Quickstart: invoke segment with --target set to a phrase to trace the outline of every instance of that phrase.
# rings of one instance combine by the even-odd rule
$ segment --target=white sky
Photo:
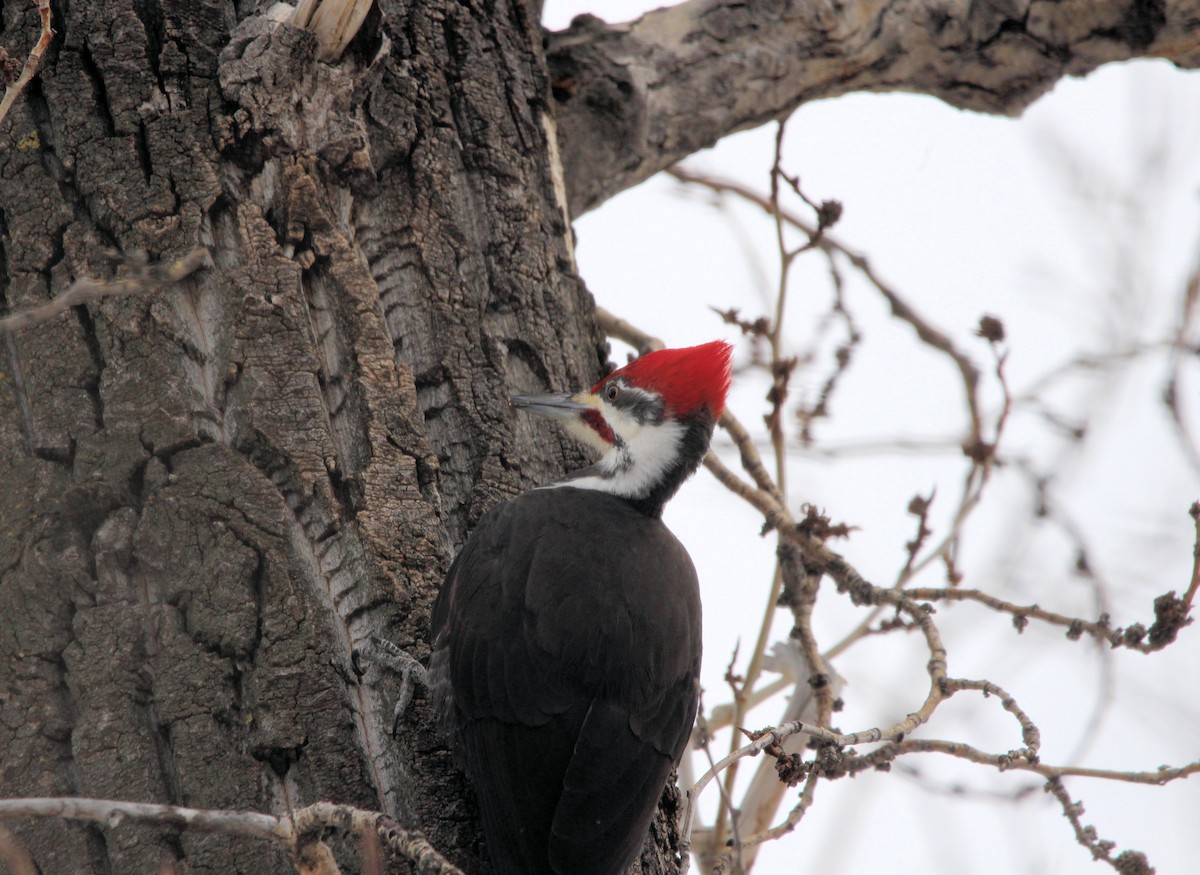
[[[789,124],[785,164],[811,197],[840,199],[846,212],[834,232],[985,368],[989,350],[970,334],[983,312],[1002,317],[1009,335],[1009,381],[1017,394],[1037,376],[1081,353],[1165,337],[1176,318],[1185,277],[1200,251],[1200,75],[1180,73],[1159,62],[1106,67],[1084,80],[1066,80],[1017,121],[960,112],[924,96],[859,95],[803,106]],[[1068,381],[1053,397],[1063,411],[1088,414],[1091,436],[1081,452],[1028,413],[1014,416],[1003,448],[1025,453],[1058,476],[1058,501],[1083,529],[1117,625],[1150,620],[1153,596],[1189,584],[1192,535],[1186,507],[1200,496],[1200,480],[1182,452],[1159,401],[1167,360],[1159,354],[1104,378]],[[798,832],[762,852],[755,873],[1093,873],[1111,870],[1090,860],[1055,803],[1039,791],[1018,805],[936,792],[896,773],[824,784]],[[777,274],[771,226],[746,209],[722,215],[660,175],[577,221],[579,269],[598,303],[676,346],[735,336],[708,308],[737,306],[747,318],[763,314]],[[847,297],[866,336],[816,438],[826,446],[897,436],[962,438],[963,407],[952,373],[861,283],[849,283]],[[1043,761],[1061,763],[1074,756],[1103,686],[1094,648],[1033,627],[1020,639],[1003,618],[966,606],[938,611],[953,676],[986,677],[1006,687],[1043,730]],[[794,452],[789,467],[791,507],[808,502],[861,529],[837,547],[871,580],[891,582],[915,525],[904,509],[912,495],[936,487],[935,529],[957,496],[964,465],[955,454],[874,456],[836,462]],[[757,536],[761,519],[702,472],[668,508],[667,518],[695,559],[704,586],[707,707],[725,701],[722,677],[738,640],[744,656],[753,641],[771,572],[773,544]],[[1200,627],[1193,625],[1171,649],[1149,656],[1119,650],[1110,658],[1113,704],[1079,764],[1141,770],[1200,757]],[[1019,476],[1002,473],[968,533],[964,584],[1071,614],[1094,616],[1093,590],[1070,572],[1074,551],[1050,530],[1021,528],[1031,502]],[[1075,779],[1066,784],[1102,837],[1145,852],[1162,875],[1194,871],[1200,855],[1200,780],[1160,788]],[[838,725],[847,731],[894,723],[924,699],[924,654],[916,639],[886,636],[846,653],[835,665],[849,683]],[[921,736],[964,740],[997,752],[1018,746],[1020,738],[995,701],[963,695],[939,710]],[[686,164],[766,190],[774,127],[731,137]],[[808,339],[830,293],[818,258],[793,273],[788,324],[797,349]],[[909,760],[933,783],[1004,791],[1037,783],[1026,775],[999,776],[965,762],[928,756]],[[583,10],[624,21],[656,3],[548,1],[547,25],[560,28]],[[818,604],[817,631],[826,647],[862,615],[828,587]],[[730,408],[749,426],[761,422],[765,381],[751,374],[736,385]],[[795,375],[792,397],[818,389],[827,373],[824,361]],[[1195,365],[1181,384],[1191,427],[1200,433]],[[774,722],[777,704],[753,713],[751,727]]]

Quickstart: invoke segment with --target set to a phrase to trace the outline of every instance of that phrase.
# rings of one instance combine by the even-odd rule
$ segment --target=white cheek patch
[[[642,498],[648,495],[678,459],[680,445],[687,428],[681,423],[667,419],[657,425],[641,425],[631,417],[609,410],[609,420],[620,441],[609,447],[597,466],[600,473],[569,480],[559,485],[595,489],[628,498]]]

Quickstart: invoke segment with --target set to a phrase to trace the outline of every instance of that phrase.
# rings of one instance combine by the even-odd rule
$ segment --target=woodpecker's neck
[[[642,429],[633,439],[625,440],[617,436],[602,458],[595,464],[572,473],[555,485],[602,491],[623,498],[645,515],[656,518],[660,517],[664,506],[682,484],[698,467],[708,449],[714,424],[710,417],[703,416],[687,420],[665,420],[653,427]]]

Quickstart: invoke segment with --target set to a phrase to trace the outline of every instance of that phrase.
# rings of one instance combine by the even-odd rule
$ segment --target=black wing
[[[700,652],[700,608],[695,572],[685,550],[660,521],[643,516],[621,499],[591,490],[559,488],[531,491],[492,511],[483,519],[456,560],[434,606],[434,688],[459,759],[475,784],[491,853],[499,872],[614,875],[623,871],[639,851],[665,781],[684,750],[696,714]]]

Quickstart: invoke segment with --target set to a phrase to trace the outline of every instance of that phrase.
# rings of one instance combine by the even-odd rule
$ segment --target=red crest
[[[591,391],[599,395],[603,386],[615,377],[623,377],[632,385],[654,391],[662,397],[669,411],[678,416],[688,416],[699,412],[702,407],[706,407],[715,421],[721,415],[731,380],[731,366],[732,346],[724,341],[715,341],[687,348],[657,350],[646,354],[612,373],[596,384]]]

